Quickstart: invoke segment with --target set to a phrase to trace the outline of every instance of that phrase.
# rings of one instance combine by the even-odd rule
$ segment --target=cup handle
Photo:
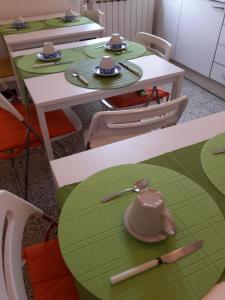
[[[169,209],[167,208],[165,208],[164,213],[163,211],[162,215],[164,218],[163,230],[166,234],[170,236],[175,234],[176,230],[176,226],[171,213]]]

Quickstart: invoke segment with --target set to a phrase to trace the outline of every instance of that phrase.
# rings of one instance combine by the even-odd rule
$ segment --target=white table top
[[[141,67],[143,71],[143,76],[136,83],[119,89],[103,90],[98,90],[83,88],[69,83],[64,77],[64,72],[52,74],[36,77],[25,79],[25,84],[32,98],[35,105],[40,107],[60,103],[63,101],[65,105],[71,105],[71,101],[76,96],[76,105],[104,98],[138,90],[150,85],[162,84],[164,83],[171,82],[171,77],[175,78],[184,74],[184,71],[180,68],[162,59],[155,55],[151,55],[149,56],[141,57],[129,60]]]
[[[125,140],[76,154],[59,159],[51,161],[50,164],[57,188],[61,187],[65,185],[81,181],[85,179],[89,176],[99,171],[115,165],[140,162],[160,155],[169,152],[206,140],[220,133],[225,132],[225,111],[191,121],[173,126],[162,130],[158,130]]]

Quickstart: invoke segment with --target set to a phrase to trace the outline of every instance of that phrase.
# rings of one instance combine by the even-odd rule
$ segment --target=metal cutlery
[[[138,70],[134,69],[134,68],[127,65],[122,62],[118,62],[118,64],[122,66],[133,73],[139,76],[141,75]]]
[[[80,81],[86,85],[88,85],[88,80],[83,77],[79,72],[73,70],[72,76],[75,77],[77,77]]]
[[[181,248],[177,249],[162,256],[154,259],[141,265],[137,266],[119,274],[115,275],[110,278],[110,283],[115,284],[134,276],[145,271],[153,268],[163,263],[170,263],[175,262],[185,257],[186,256],[191,254],[203,247],[203,242],[202,240],[198,240],[194,242]]]
[[[128,188],[125,189],[118,192],[116,192],[106,196],[104,196],[101,198],[101,202],[103,202],[103,203],[120,196],[121,195],[127,192],[132,191],[138,192],[143,189],[149,186],[149,181],[146,179],[140,179],[142,180],[138,180],[132,187]]]
[[[213,150],[213,154],[220,154],[225,153],[225,147],[220,147],[222,148],[218,148]]]
[[[64,62],[50,62],[38,64],[34,64],[33,67],[34,68],[48,67],[49,66],[60,65],[73,63],[73,61],[66,61]]]
[[[116,55],[120,55],[124,53],[128,53],[133,51],[130,50],[120,50],[122,51],[114,52]]]
[[[101,48],[105,46],[105,44],[97,46],[96,45],[95,49]]]

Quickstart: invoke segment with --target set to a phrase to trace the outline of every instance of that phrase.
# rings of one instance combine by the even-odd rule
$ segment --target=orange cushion
[[[44,243],[37,244],[27,247],[23,249],[23,256],[27,262],[27,268],[32,287],[34,298],[36,300],[75,300],[79,300],[77,292],[75,288],[74,279],[72,275],[67,268],[65,264],[61,255],[57,238]]]
[[[134,92],[128,93],[121,95],[108,98],[107,99],[107,100],[113,107],[118,108],[123,108],[137,105],[146,103],[147,100],[150,95],[151,97],[152,92],[152,88],[147,88],[146,91],[146,95],[143,96],[138,94],[138,92]],[[169,97],[170,93],[161,89],[157,89],[158,91],[159,98]],[[155,94],[155,92],[151,100],[156,102],[157,98]]]
[[[26,129],[24,125],[16,119],[13,115],[2,109],[0,109],[0,152],[7,151],[7,150],[12,149],[24,147],[26,136]],[[50,136],[51,138],[74,132],[76,130],[70,120],[68,119],[63,110],[56,110],[46,113],[46,118]],[[27,111],[26,106],[21,103],[15,103],[14,106],[24,117],[28,119],[32,126],[40,133],[41,133],[37,116],[34,105],[29,105],[29,116],[27,115]],[[31,144],[37,143],[36,137],[32,134],[30,134],[30,140]],[[0,157],[3,158],[1,152]]]

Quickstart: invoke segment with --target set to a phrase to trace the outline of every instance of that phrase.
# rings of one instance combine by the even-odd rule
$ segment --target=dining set
[[[49,251],[45,262],[33,268],[34,247],[22,249],[23,258],[27,260],[30,275],[34,280],[32,287],[37,298],[46,290],[52,291],[47,298],[52,299],[61,293],[61,299],[99,300],[190,299],[218,300],[224,299],[225,231],[225,133],[224,112],[219,113],[189,122],[177,124],[188,102],[188,98],[181,93],[185,71],[168,61],[167,53],[163,56],[145,41],[152,34],[140,33],[136,41],[127,40],[117,33],[103,38],[104,28],[89,18],[93,14],[77,15],[69,9],[65,13],[24,19],[20,17],[14,21],[27,26],[13,28],[8,21],[0,25],[0,30],[8,49],[22,103],[27,110],[23,111],[10,103],[6,104],[4,97],[0,96],[0,105],[26,126],[34,144],[44,145],[54,180],[60,217],[58,224],[37,207],[5,191],[0,191],[0,224],[4,224],[1,218],[8,220],[5,251],[13,250],[9,257],[1,254],[5,244],[0,244],[0,271],[3,275],[0,281],[1,299],[27,299],[22,277],[20,261],[22,235],[28,217],[35,213],[50,224],[50,231],[54,225],[58,225],[58,239],[44,242],[40,247]],[[88,131],[84,135],[86,151],[57,159],[52,144],[56,139],[78,132],[82,128],[82,124],[75,112],[77,105],[100,101],[105,108],[93,117]],[[106,109],[103,104],[110,101],[112,106],[118,97],[139,96],[144,93],[145,100],[130,109],[130,101],[122,110]],[[171,83],[171,90],[162,103],[150,105],[152,100],[159,100],[158,93],[162,92],[157,86]],[[41,265],[49,278],[45,288],[34,274],[41,274]],[[71,122],[71,129],[63,133],[60,122],[62,115]],[[59,283],[51,279],[54,275],[55,270],[65,286],[57,291]],[[149,87],[156,92],[156,99],[148,95]],[[54,137],[49,125],[53,117],[52,125],[57,133]],[[15,236],[15,223],[20,235]],[[25,117],[36,122],[34,126]],[[46,269],[48,263],[55,267]]]

